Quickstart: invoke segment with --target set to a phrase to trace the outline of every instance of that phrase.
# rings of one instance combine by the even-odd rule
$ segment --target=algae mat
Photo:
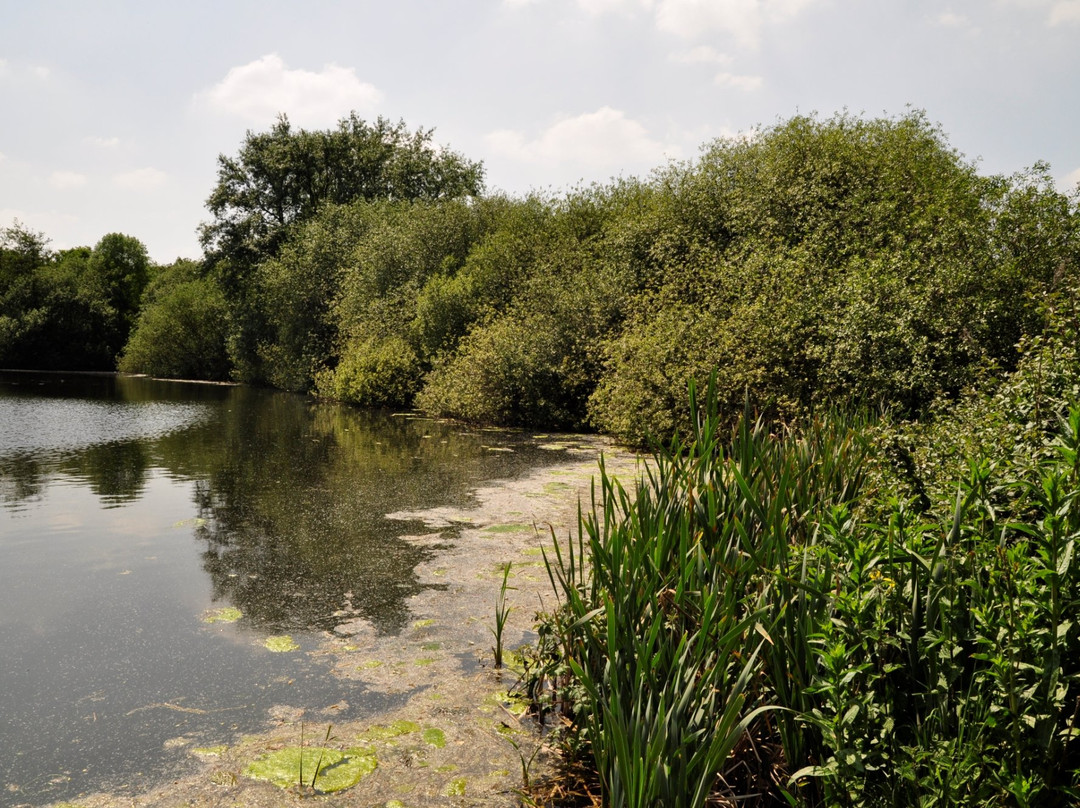
[[[190,750],[191,773],[139,795],[94,794],[61,805],[94,808],[266,807],[308,804],[394,808],[433,806],[513,806],[521,804],[522,760],[532,760],[530,776],[542,777],[551,763],[536,727],[514,691],[518,677],[510,670],[494,670],[492,649],[497,597],[506,573],[509,612],[503,638],[505,649],[531,641],[534,613],[555,603],[539,551],[556,537],[565,541],[576,522],[578,497],[586,502],[601,450],[608,470],[629,485],[640,473],[640,459],[597,438],[547,436],[565,456],[561,462],[515,480],[492,483],[474,491],[474,507],[462,510],[447,508],[389,515],[393,518],[421,520],[433,532],[411,539],[434,550],[415,572],[428,587],[410,599],[413,621],[398,636],[380,635],[370,624],[347,613],[312,653],[329,659],[333,675],[399,699],[403,706],[374,718],[337,722],[344,704],[281,704],[269,711],[265,732],[196,747],[194,739],[179,737],[169,743]]]

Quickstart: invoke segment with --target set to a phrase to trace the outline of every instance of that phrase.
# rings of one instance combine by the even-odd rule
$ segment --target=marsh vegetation
[[[1044,163],[1008,176],[985,176],[920,112],[889,118],[799,116],[705,145],[696,160],[659,167],[651,176],[519,198],[483,192],[483,166],[433,144],[431,131],[349,117],[325,133],[296,130],[283,118],[267,132],[248,134],[236,157],[221,156],[198,260],[150,267],[134,238],[112,234],[92,249],[50,252],[45,237],[13,224],[0,243],[0,366],[97,368],[248,382],[371,407],[404,407],[476,423],[600,431],[655,452],[655,466],[638,487],[602,477],[572,548],[547,559],[562,605],[543,616],[528,685],[542,715],[562,714],[566,758],[591,761],[603,800],[614,806],[688,805],[752,794],[763,805],[1067,805],[1080,799],[1079,579],[1074,546],[1080,534],[1080,368],[1076,351],[1080,289],[1080,193],[1057,189]],[[495,652],[501,655],[505,599],[496,605]]]

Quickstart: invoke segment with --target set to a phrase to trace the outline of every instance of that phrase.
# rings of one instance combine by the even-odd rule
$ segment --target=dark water
[[[0,805],[39,804],[96,790],[143,789],[191,764],[187,753],[168,742],[181,737],[194,746],[227,743],[235,734],[263,728],[270,706],[321,707],[346,699],[345,719],[391,707],[386,698],[328,676],[328,663],[304,653],[271,653],[260,644],[270,635],[288,633],[305,649],[312,648],[346,602],[384,633],[397,632],[411,620],[405,600],[420,589],[412,569],[428,552],[398,537],[424,531],[419,525],[385,519],[385,513],[463,503],[482,480],[514,477],[550,457],[519,435],[456,428],[427,420],[368,412],[263,390],[100,376],[62,376],[0,372]],[[207,610],[226,606],[240,609],[244,617],[232,624],[205,624]]]

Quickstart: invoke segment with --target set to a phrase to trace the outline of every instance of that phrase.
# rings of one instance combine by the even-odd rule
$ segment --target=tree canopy
[[[236,157],[219,156],[218,180],[206,203],[213,218],[200,227],[200,239],[206,253],[206,263],[225,296],[229,313],[229,354],[237,377],[245,381],[269,381],[262,355],[274,338],[264,307],[265,297],[257,271],[259,264],[274,258],[291,233],[326,206],[371,201],[439,201],[481,194],[483,187],[483,165],[434,144],[432,129],[409,130],[403,121],[393,123],[381,117],[371,124],[352,113],[333,129],[317,131],[294,129],[283,114],[268,132],[248,133]],[[326,307],[325,299],[316,308]]]
[[[210,260],[226,258],[243,262],[272,255],[289,225],[311,218],[323,203],[344,203],[360,200],[437,200],[479,194],[483,187],[482,163],[470,161],[454,151],[441,149],[432,142],[433,129],[409,130],[403,120],[395,123],[381,117],[369,124],[354,113],[341,120],[335,129],[316,131],[294,128],[283,114],[268,132],[248,132],[236,157],[218,157],[218,181],[206,203],[213,220],[200,226],[200,238]]]
[[[145,246],[137,238],[117,233],[105,235],[94,248],[80,247],[54,252],[48,249],[48,238],[17,223],[0,231],[0,367],[60,370],[112,370],[138,312],[143,290],[149,278],[150,264]]]

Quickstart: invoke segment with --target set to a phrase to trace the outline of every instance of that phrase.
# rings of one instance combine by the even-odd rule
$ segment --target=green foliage
[[[660,169],[646,180],[625,180],[549,195],[480,197],[482,167],[433,144],[430,131],[350,116],[326,132],[295,129],[283,117],[267,132],[248,134],[235,157],[222,156],[201,235],[207,254],[201,270],[168,302],[142,292],[149,278],[144,249],[132,238],[111,233],[87,254],[51,255],[43,237],[14,224],[0,247],[0,348],[7,364],[71,361],[107,368],[135,321],[137,305],[154,309],[126,364],[178,373],[183,363],[156,344],[208,351],[205,364],[188,359],[184,372],[222,377],[217,325],[222,322],[232,378],[360,401],[420,406],[431,414],[509,424],[598,429],[639,445],[691,427],[684,384],[714,376],[719,410],[733,422],[746,402],[771,417],[794,417],[830,403],[877,406],[919,420],[972,387],[990,383],[1017,367],[1019,344],[1040,339],[1048,324],[1046,300],[1080,278],[1080,196],[1058,193],[1044,164],[1012,176],[981,176],[919,111],[894,118],[798,116],[752,133],[707,144],[697,160]],[[200,346],[184,333],[170,339],[170,305],[179,330],[211,314],[215,323]]]
[[[31,231],[15,219],[11,226],[0,229],[0,288],[7,288],[19,278],[27,276],[39,267],[47,263],[52,254],[48,247],[49,239],[42,233]]]
[[[103,237],[94,248],[90,256],[87,269],[96,276],[110,304],[122,318],[124,326],[124,338],[140,307],[143,292],[150,278],[150,262],[146,248],[138,239],[118,233],[112,233]]]
[[[123,372],[143,373],[164,378],[223,380],[228,379],[230,368],[226,351],[227,310],[223,294],[214,281],[200,276],[197,265],[184,261],[179,261],[171,266],[162,268],[147,291],[147,299],[118,364]]]
[[[336,369],[318,380],[318,390],[321,395],[367,407],[401,407],[410,405],[420,383],[420,370],[418,358],[407,343],[399,337],[391,336],[383,339],[371,338],[347,346]]]
[[[118,234],[107,235],[93,250],[84,247],[49,253],[44,235],[31,233],[17,223],[3,230],[0,248],[0,366],[54,370],[113,370],[116,356],[122,347],[149,268],[145,247],[136,239]]]
[[[655,466],[633,491],[601,472],[600,498],[580,521],[578,539],[564,551],[557,542],[547,568],[564,607],[550,617],[541,635],[555,636],[547,666],[534,669],[529,691],[538,693],[537,678],[554,680],[556,695],[572,698],[563,708],[575,716],[592,753],[604,790],[605,804],[616,806],[702,806],[711,797],[720,770],[747,728],[763,711],[749,706],[760,672],[768,589],[752,585],[759,566],[738,521],[724,518],[739,501],[715,489],[722,455],[713,394],[713,411],[686,447],[677,442],[653,455]],[[578,684],[571,690],[558,683],[564,658]],[[725,475],[732,491],[736,488],[732,477]]]
[[[588,743],[610,804],[686,804],[704,781],[714,789],[717,775],[736,792],[772,779],[772,797],[803,806],[1073,805],[1080,794],[1080,679],[1080,640],[1074,620],[1080,606],[1080,570],[1074,560],[1080,533],[1080,414],[1074,313],[1059,302],[1049,321],[1061,321],[1061,344],[1049,354],[1044,343],[1026,345],[1018,368],[1000,388],[977,395],[993,426],[963,420],[975,403],[962,403],[922,434],[929,442],[951,430],[968,432],[942,451],[964,447],[958,462],[966,471],[948,490],[932,480],[909,500],[912,479],[927,469],[921,445],[903,463],[889,447],[913,438],[907,427],[832,414],[786,426],[745,417],[724,441],[715,387],[700,407],[690,398],[692,435],[656,453],[648,477],[630,494],[602,474],[602,500],[583,521],[578,543],[551,564],[553,584],[565,603],[540,626],[543,658],[526,685],[535,696],[549,692]],[[691,730],[663,710],[665,690],[718,675],[712,670],[671,664],[697,636],[695,620],[711,597],[727,604],[722,612],[743,623],[733,643],[765,638],[742,686],[692,696],[712,716],[731,715],[729,727],[756,723],[754,732],[782,743],[783,758],[717,759],[696,776],[684,769],[690,754],[667,741]],[[1015,428],[1031,453],[983,439]],[[753,659],[747,646],[722,653],[718,667]],[[1031,422],[1033,393],[1042,401],[1043,421]],[[782,707],[756,719],[751,709]],[[1033,364],[1047,381],[1033,386]],[[650,717],[664,714],[663,731]]]
[[[1056,193],[1043,165],[1011,178],[982,178],[948,147],[941,132],[917,112],[898,119],[864,120],[842,115],[826,121],[800,116],[746,138],[719,141],[706,149],[698,163],[672,168],[657,178],[656,233],[644,256],[650,279],[635,303],[627,327],[609,338],[607,368],[590,405],[595,425],[640,442],[649,431],[668,435],[673,423],[687,425],[678,384],[687,377],[705,378],[715,368],[729,413],[738,413],[739,384],[748,386],[754,402],[787,413],[821,401],[883,402],[913,416],[923,412],[939,394],[955,395],[991,362],[1006,370],[1016,362],[1015,342],[1042,327],[1033,301],[1061,278],[1080,270],[1077,201]],[[658,352],[667,359],[662,375],[649,372],[650,357]]]
[[[479,194],[482,188],[483,166],[432,144],[432,130],[409,131],[403,122],[392,123],[382,117],[370,124],[353,114],[341,120],[336,129],[320,131],[294,130],[284,115],[267,133],[248,133],[237,157],[219,156],[217,183],[206,203],[213,219],[200,227],[200,238],[216,276],[230,304],[231,324],[230,350],[237,374],[248,381],[265,379],[260,354],[268,343],[274,343],[275,331],[263,308],[263,294],[255,276],[258,264],[274,257],[295,228],[314,217],[323,206],[373,200],[442,200]],[[310,303],[303,316],[318,315]],[[294,343],[298,336],[287,328]],[[294,346],[286,354],[295,357]]]
[[[267,334],[257,348],[266,380],[282,389],[306,392],[312,388],[316,374],[335,363],[338,350],[339,320],[333,313],[332,306],[357,247],[369,229],[379,219],[378,209],[364,203],[345,206],[334,205],[324,208],[315,218],[299,227],[283,245],[276,256],[259,264],[255,279],[260,290],[261,305],[267,320]]]
[[[582,424],[581,396],[574,393],[587,382],[580,367],[567,355],[566,334],[562,329],[564,323],[542,315],[513,311],[473,331],[458,345],[458,351],[430,373],[416,403],[422,410],[476,422],[570,428]]]
[[[211,258],[230,258],[243,263],[248,256],[263,257],[273,254],[288,225],[310,219],[324,203],[342,204],[358,200],[446,199],[479,194],[482,188],[483,168],[450,150],[437,149],[432,142],[433,130],[409,131],[402,120],[396,124],[380,117],[371,125],[353,114],[341,120],[336,129],[319,131],[294,130],[283,114],[267,133],[248,133],[237,157],[219,156],[218,182],[206,203],[213,219],[201,227],[201,239]]]

